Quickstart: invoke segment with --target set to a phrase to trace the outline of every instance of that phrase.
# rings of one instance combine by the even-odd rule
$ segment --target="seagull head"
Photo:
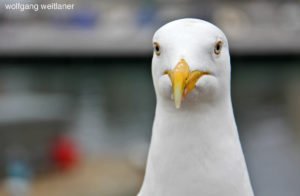
[[[227,39],[222,31],[212,24],[202,20],[196,19],[181,19],[168,23],[157,30],[153,37],[153,46],[154,52],[152,62],[152,73],[157,99],[169,102],[173,102],[173,106],[178,109],[183,105],[188,103],[199,104],[203,102],[210,102],[221,97],[230,91],[230,59]]]

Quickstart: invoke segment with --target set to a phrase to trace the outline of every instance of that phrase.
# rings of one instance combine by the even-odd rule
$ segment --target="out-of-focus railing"
[[[58,0],[60,1],[40,1],[29,0],[25,1],[9,1],[5,0],[0,3],[0,39],[0,55],[25,55],[29,54],[58,55],[100,55],[105,56],[128,55],[132,56],[150,54],[151,50],[151,39],[154,32],[158,27],[167,22],[178,18],[193,17],[207,20],[214,23],[224,30],[230,40],[231,51],[237,54],[299,54],[300,40],[298,36],[300,29],[300,5],[298,1],[225,1],[172,1],[158,1],[150,0],[139,1],[135,0],[119,1],[82,1]]]

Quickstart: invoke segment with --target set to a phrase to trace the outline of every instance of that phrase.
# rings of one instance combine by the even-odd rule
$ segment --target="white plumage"
[[[153,37],[154,49],[152,64],[152,73],[157,102],[156,111],[144,182],[138,196],[253,196],[253,193],[240,143],[232,108],[230,89],[230,59],[227,39],[221,30],[209,23],[198,19],[180,19],[167,24],[160,28]]]

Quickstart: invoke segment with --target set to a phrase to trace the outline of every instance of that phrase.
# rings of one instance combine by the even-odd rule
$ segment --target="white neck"
[[[252,190],[244,158],[241,147],[232,109],[230,95],[228,98],[220,100],[213,104],[207,103],[195,108],[188,108],[183,105],[179,110],[166,109],[165,104],[162,100],[158,100],[151,143],[144,182],[139,196],[193,196],[197,195],[202,196],[253,196]]]

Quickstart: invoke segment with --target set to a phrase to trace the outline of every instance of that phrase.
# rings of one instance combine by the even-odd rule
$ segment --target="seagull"
[[[225,35],[219,28],[208,22],[198,19],[187,18],[173,21],[163,26],[154,33],[153,42],[154,52],[152,62],[152,74],[157,103],[151,141],[144,180],[138,196],[254,196],[239,138],[231,101],[230,84],[231,67],[228,42]]]

